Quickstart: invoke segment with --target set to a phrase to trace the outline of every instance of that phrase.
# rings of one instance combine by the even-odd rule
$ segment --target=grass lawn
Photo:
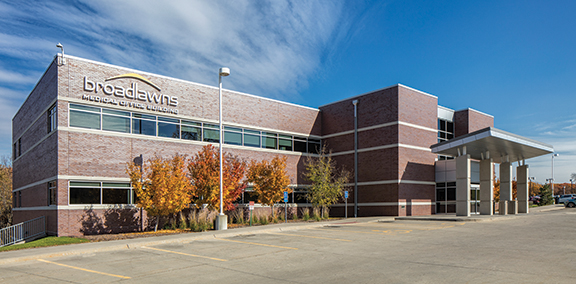
[[[62,245],[80,243],[90,242],[91,241],[83,238],[63,237],[58,237],[51,236],[36,240],[22,244],[13,245],[0,248],[0,252],[5,251],[17,250],[21,249],[30,248],[42,247]]]

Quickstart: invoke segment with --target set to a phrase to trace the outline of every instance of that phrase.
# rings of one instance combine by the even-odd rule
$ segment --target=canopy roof
[[[506,161],[506,156],[509,162],[514,162],[528,159],[552,153],[554,152],[553,146],[498,129],[488,127],[483,129],[436,144],[431,146],[432,153],[456,157],[463,153],[469,154],[472,159],[481,160],[487,158],[492,158],[494,162],[499,163]]]

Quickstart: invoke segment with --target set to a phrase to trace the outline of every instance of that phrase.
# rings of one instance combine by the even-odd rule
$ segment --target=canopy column
[[[494,169],[493,159],[486,159],[480,161],[480,193],[479,191],[480,199],[480,215],[493,215],[493,199]]]
[[[517,191],[518,209],[518,213],[529,213],[529,166],[525,164],[517,167]]]
[[[456,162],[456,216],[470,216],[470,191],[471,173],[470,156],[465,154],[455,158]]]
[[[513,199],[512,190],[512,164],[507,161],[500,164],[500,206],[499,210],[501,215],[512,214],[517,214],[517,209],[516,202],[511,199]]]

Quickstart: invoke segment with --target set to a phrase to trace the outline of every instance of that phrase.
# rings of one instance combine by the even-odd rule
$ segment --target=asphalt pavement
[[[551,283],[573,283],[572,279],[576,278],[576,245],[573,241],[576,236],[576,210],[557,205],[531,208],[531,214],[458,217],[454,215],[352,218],[320,222],[285,223],[216,231],[30,249],[0,253],[0,282],[13,283],[76,283],[127,282],[150,283],[166,282],[183,283],[193,282],[208,283],[276,283],[280,282],[299,283]]]

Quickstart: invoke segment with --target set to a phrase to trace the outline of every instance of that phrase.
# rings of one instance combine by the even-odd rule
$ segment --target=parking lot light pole
[[[569,189],[571,189],[571,193],[574,193],[574,190],[573,185],[574,179],[570,179],[571,184],[571,188]]]
[[[220,212],[216,220],[216,230],[227,230],[227,216],[223,212],[223,151],[222,147],[223,141],[223,136],[222,113],[222,77],[230,75],[230,69],[226,67],[219,68],[219,170],[220,208]]]
[[[551,194],[553,200],[554,198],[554,157],[558,157],[560,155],[557,153],[553,153],[552,156],[552,165],[551,170],[552,175],[550,185],[551,183]]]

